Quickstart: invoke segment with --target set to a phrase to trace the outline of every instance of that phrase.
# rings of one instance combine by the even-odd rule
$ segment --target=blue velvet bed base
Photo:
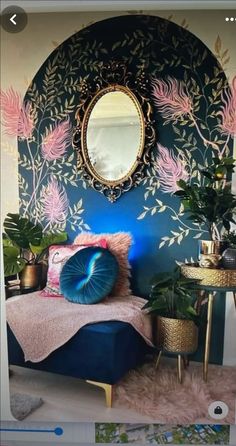
[[[68,342],[50,354],[47,358],[42,361],[37,363],[33,363],[29,361],[25,362],[23,352],[12,331],[8,325],[8,351],[10,364],[75,377],[109,384],[113,384],[117,382],[130,370],[142,364],[146,353],[150,352],[150,349],[143,339],[130,324],[118,321],[102,322],[89,324],[80,329]]]

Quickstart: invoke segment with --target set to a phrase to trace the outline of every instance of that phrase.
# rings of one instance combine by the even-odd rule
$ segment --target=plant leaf
[[[44,235],[40,243],[40,245],[34,245],[30,243],[30,248],[33,253],[39,255],[51,245],[61,243],[67,240],[67,233],[65,232],[59,232],[61,233],[51,234]]]
[[[20,249],[18,247],[14,246],[14,247],[7,246],[5,247],[4,248],[4,273],[5,277],[6,277],[17,274],[21,271],[22,271],[26,263],[27,262],[23,259],[19,257],[20,253]]]
[[[5,219],[4,223],[4,227],[5,231],[8,236],[14,243],[21,248],[26,249],[30,248],[30,243],[35,245],[39,245],[42,237],[42,228],[40,224],[35,225],[26,218],[21,217],[19,214],[8,213]]]

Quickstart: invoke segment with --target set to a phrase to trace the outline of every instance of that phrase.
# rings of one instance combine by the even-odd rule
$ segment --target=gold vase
[[[200,267],[209,268],[216,268],[220,266],[222,255],[224,251],[227,247],[228,246],[227,242],[219,240],[199,240],[198,243],[198,255],[199,265]]]
[[[198,329],[194,322],[190,320],[175,319],[163,317],[158,316],[157,321],[157,344],[158,348],[165,351],[169,353],[182,354],[189,354],[193,353],[197,350],[198,344]]]
[[[42,266],[41,264],[37,264],[35,265],[26,265],[19,275],[20,279],[20,284],[21,288],[25,288],[25,289],[29,288],[36,289],[40,286],[41,282],[42,270]]]

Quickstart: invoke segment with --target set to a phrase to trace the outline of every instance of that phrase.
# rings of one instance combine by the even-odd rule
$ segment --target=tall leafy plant
[[[202,226],[207,228],[211,240],[220,239],[222,227],[229,232],[231,223],[236,223],[234,216],[236,209],[236,198],[231,189],[231,184],[226,181],[235,169],[235,160],[231,157],[221,159],[215,156],[212,164],[207,168],[200,171],[203,179],[201,185],[193,181],[178,180],[177,184],[180,189],[173,194],[180,197],[184,212],[187,216],[187,219]]]

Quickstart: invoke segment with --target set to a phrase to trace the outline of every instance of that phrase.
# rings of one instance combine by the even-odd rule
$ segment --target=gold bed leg
[[[94,381],[86,380],[87,383],[91,384],[104,389],[106,398],[106,404],[108,408],[111,408],[112,406],[112,396],[113,386],[110,384],[103,383]]]

